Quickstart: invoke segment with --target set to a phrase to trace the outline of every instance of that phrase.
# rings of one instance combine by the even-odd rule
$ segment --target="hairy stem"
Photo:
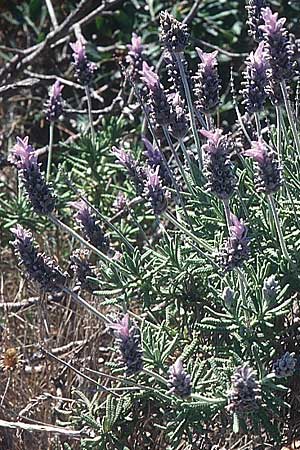
[[[49,139],[48,158],[47,163],[46,178],[46,182],[48,182],[50,177],[51,171],[52,154],[53,150],[53,145],[54,127],[54,121],[52,121],[50,122],[49,131]]]
[[[181,78],[184,88],[186,98],[188,107],[189,113],[190,122],[194,138],[198,156],[199,162],[199,168],[202,170],[203,165],[201,145],[199,135],[197,130],[193,104],[191,96],[190,90],[183,63],[182,62],[180,54],[175,54],[178,65],[180,72]]]
[[[267,197],[273,217],[275,224],[276,229],[278,236],[281,249],[283,256],[289,261],[291,261],[289,256],[288,251],[284,238],[278,214],[274,200],[273,195],[269,194]]]
[[[281,88],[285,105],[286,110],[288,118],[291,128],[298,155],[299,157],[300,155],[300,140],[296,124],[296,120],[293,113],[290,101],[288,97],[288,94],[286,85],[285,81],[283,81],[279,84],[281,84]]]
[[[276,113],[276,131],[277,129],[276,136],[276,144],[278,159],[279,163],[281,163],[282,159],[282,147],[281,143],[282,137],[282,128],[281,130],[282,124],[282,120],[281,111],[279,106],[277,106],[275,107]]]
[[[91,134],[91,138],[93,143],[95,143],[95,132],[93,123],[92,108],[91,98],[89,86],[85,86],[85,90],[87,99],[88,113],[89,122]]]

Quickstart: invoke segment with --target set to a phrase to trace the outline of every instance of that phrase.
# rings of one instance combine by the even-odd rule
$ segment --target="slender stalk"
[[[206,124],[207,128],[207,130],[209,130],[213,127],[211,127],[212,123],[212,119],[210,114],[206,114],[205,117]]]
[[[92,109],[92,105],[90,91],[89,86],[85,86],[85,91],[87,99],[88,113],[90,127],[91,135],[92,142],[95,143],[95,132],[93,122]]]
[[[50,177],[51,169],[52,156],[53,148],[54,127],[54,121],[52,121],[50,122],[49,131],[49,139],[48,158],[47,163],[46,178],[46,182],[48,182]]]
[[[239,269],[237,269],[238,279],[240,291],[240,295],[239,300],[237,307],[237,313],[240,309],[240,305],[244,309],[247,322],[247,327],[249,327],[250,321],[250,319],[248,311],[248,304],[246,296],[246,292],[245,288],[246,282],[243,272]]]
[[[229,234],[230,234],[231,219],[230,216],[231,212],[230,214],[229,200],[227,199],[228,200],[223,200],[224,209],[226,220],[226,222]]]
[[[296,120],[289,100],[288,95],[287,89],[285,81],[283,81],[279,84],[281,84],[281,88],[285,105],[286,110],[288,118],[291,128],[298,155],[299,157],[300,155],[300,140],[296,124]]]
[[[52,359],[70,369],[77,374],[83,378],[87,380],[93,384],[97,385],[99,389],[103,391],[108,392],[115,396],[120,397],[120,396],[109,389],[103,386],[93,379],[89,377],[85,374],[73,366],[69,363],[59,358],[44,348],[41,348],[41,352],[51,359]]]
[[[199,162],[199,168],[202,170],[203,165],[201,145],[199,135],[197,130],[195,117],[193,104],[190,91],[189,85],[186,76],[184,67],[181,58],[181,54],[175,54],[184,88],[186,98],[188,107],[189,113],[190,122],[194,138],[198,156]]]
[[[281,163],[282,159],[282,147],[281,143],[282,137],[282,120],[281,111],[279,106],[277,106],[275,107],[276,113],[276,126],[277,130],[276,137],[276,144],[278,159],[279,163]]]
[[[202,239],[197,237],[191,232],[183,225],[176,220],[170,213],[165,212],[164,214],[163,212],[163,216],[172,223],[178,228],[182,231],[188,236],[195,242],[204,248],[211,253],[213,252],[213,248]],[[210,257],[204,253],[202,254],[209,259],[210,259]]]
[[[164,384],[165,385],[169,384],[168,383],[168,380],[167,380],[158,374],[155,373],[148,369],[143,368],[145,369],[141,370],[146,374],[154,378],[158,381]]]
[[[285,241],[280,223],[278,214],[274,200],[273,195],[269,194],[267,197],[273,217],[275,224],[276,229],[278,236],[281,249],[283,256],[289,261],[291,261]]]
[[[168,144],[171,150],[173,156],[175,160],[180,172],[183,179],[190,193],[192,193],[192,191],[189,185],[189,181],[188,181],[186,176],[185,171],[180,160],[172,142],[170,135],[166,127],[167,126],[163,126],[163,131]]]
[[[258,137],[261,137],[262,133],[261,126],[260,122],[259,115],[256,111],[254,114],[256,126],[256,130],[257,130]]]
[[[192,177],[195,184],[197,184],[196,183],[193,171],[193,167],[191,159],[189,155],[186,147],[182,138],[181,140],[180,138],[179,143],[184,156],[186,163],[188,166]]]
[[[130,212],[131,218],[132,216],[133,221],[141,233],[143,237],[143,238],[147,243],[149,246],[150,248],[151,246],[151,245],[140,223],[139,222],[133,209],[131,209]]]
[[[45,0],[45,1],[48,11],[54,30],[55,29],[58,27],[58,24],[54,9],[52,4],[51,0]]]
[[[108,319],[108,318],[87,302],[81,297],[67,287],[64,287],[62,291],[69,295],[70,295],[73,300],[82,306],[99,319],[103,321],[108,325],[112,324],[112,321]]]
[[[55,217],[55,216],[51,214],[51,215],[48,216],[51,221],[57,226],[68,233],[72,236],[82,244],[94,253],[96,254],[105,262],[112,265],[121,272],[125,273],[127,275],[131,274],[130,273],[125,267],[118,262],[112,259],[111,259],[91,244],[81,237],[78,233]]]

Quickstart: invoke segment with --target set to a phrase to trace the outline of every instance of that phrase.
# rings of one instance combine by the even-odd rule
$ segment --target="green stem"
[[[69,295],[70,295],[73,300],[82,306],[99,319],[110,325],[112,324],[112,321],[108,319],[108,318],[87,302],[81,297],[67,287],[64,287],[62,291]]]
[[[262,136],[261,127],[259,116],[258,112],[255,112],[254,114],[256,126],[257,132],[259,139]]]
[[[285,81],[283,81],[279,84],[281,84],[281,88],[285,105],[286,110],[288,118],[291,128],[298,155],[299,157],[300,155],[300,140],[296,124],[296,120],[288,97],[287,87]]]
[[[92,105],[90,91],[89,86],[85,86],[85,91],[87,99],[88,113],[90,127],[92,143],[95,143],[95,132],[93,123],[92,110]]]
[[[194,184],[196,184],[196,181],[194,173],[193,166],[192,162],[185,145],[183,139],[180,139],[179,141],[181,149],[185,158],[187,166],[189,167],[190,173],[193,180]]]
[[[276,126],[277,130],[276,137],[276,144],[278,159],[279,163],[281,163],[282,159],[282,147],[281,143],[282,137],[282,128],[281,130],[282,124],[281,115],[281,111],[279,106],[277,106],[275,107],[276,113]]]
[[[116,261],[112,259],[111,259],[91,244],[84,239],[77,233],[71,228],[59,220],[59,219],[52,215],[48,215],[49,219],[57,226],[68,233],[72,236],[82,244],[94,253],[98,255],[102,261],[103,260],[106,263],[112,265],[121,272],[125,273],[126,275],[130,275],[130,272],[122,265]]]
[[[163,131],[168,144],[171,150],[173,156],[179,169],[179,170],[184,181],[185,182],[188,189],[191,194],[193,193],[189,185],[189,183],[186,176],[185,171],[180,160],[176,151],[174,148],[170,135],[166,127],[167,126],[163,126]]]
[[[49,131],[49,139],[48,158],[47,163],[46,178],[46,182],[48,182],[50,177],[51,169],[52,156],[53,146],[54,127],[54,121],[52,121],[50,122]]]
[[[276,229],[278,236],[281,249],[283,256],[289,261],[291,261],[289,256],[288,251],[284,238],[282,230],[280,223],[278,214],[274,200],[273,196],[274,195],[270,194],[267,196],[268,200],[275,224]]]
[[[183,82],[184,89],[188,107],[189,113],[190,122],[194,138],[198,156],[199,162],[199,168],[202,170],[203,165],[201,145],[199,135],[197,130],[195,117],[193,104],[190,91],[189,85],[186,76],[184,67],[181,58],[181,54],[175,54],[179,69],[182,82]]]
[[[224,209],[226,220],[226,222],[228,230],[229,236],[230,234],[231,219],[230,216],[231,214],[229,204],[229,200],[227,199],[225,200],[223,200]]]
[[[165,385],[169,384],[168,383],[168,380],[167,380],[158,374],[155,373],[148,369],[144,368],[143,371],[146,374],[154,378],[158,381]]]
[[[172,223],[178,228],[182,231],[188,236],[195,242],[204,248],[211,253],[213,252],[213,248],[203,240],[197,237],[184,226],[180,223],[172,216],[168,213],[167,212],[163,213],[163,216]],[[210,260],[212,259],[209,256],[204,253],[202,254]]]

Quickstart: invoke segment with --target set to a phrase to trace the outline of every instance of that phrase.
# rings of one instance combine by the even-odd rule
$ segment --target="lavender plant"
[[[282,20],[261,2],[248,1],[250,34],[260,42],[246,60],[246,70],[243,77],[241,105],[237,107],[239,125],[245,135],[238,147],[236,129],[229,130],[226,114],[222,109],[220,78],[217,67],[217,53],[196,49],[201,61],[193,74],[186,57],[189,41],[188,26],[162,11],[160,39],[165,51],[166,68],[155,70],[147,62],[146,48],[137,34],[133,34],[127,58],[131,92],[146,119],[143,130],[132,130],[123,117],[133,118],[125,106],[122,115],[69,147],[61,157],[72,179],[65,179],[59,206],[54,216],[54,195],[43,177],[36,153],[26,139],[19,141],[12,153],[12,160],[19,172],[33,210],[51,221],[50,234],[55,225],[71,249],[63,250],[61,260],[71,261],[70,278],[58,266],[34,247],[31,234],[18,225],[13,229],[16,239],[14,246],[27,276],[46,294],[61,291],[107,325],[101,332],[105,356],[92,370],[86,360],[79,375],[87,382],[87,392],[69,413],[74,422],[89,435],[81,443],[92,448],[156,448],[152,436],[160,429],[162,448],[203,448],[211,429],[226,423],[251,440],[260,429],[264,444],[278,445],[286,426],[277,420],[278,414],[287,420],[286,407],[289,397],[282,386],[297,370],[297,343],[291,338],[286,352],[281,356],[278,346],[296,325],[287,326],[287,321],[293,321],[299,284],[299,226],[298,222],[299,166],[287,121],[293,117],[292,105],[286,95],[287,85],[294,76],[292,46]],[[94,66],[87,58],[83,41],[72,44],[77,81],[83,85],[88,99],[94,74]],[[72,204],[81,233],[77,233],[69,224],[69,216],[59,219],[64,213],[64,195],[70,187],[80,200]],[[226,448],[229,439],[238,441],[227,427],[215,448]],[[55,98],[50,101],[49,119],[55,121],[60,110]],[[274,95],[271,99],[280,110],[280,122],[267,101],[271,89]],[[101,390],[92,400],[88,398],[92,383]],[[119,359],[114,360],[109,343],[114,340]],[[247,112],[241,124],[240,107]],[[150,432],[140,433],[149,421]],[[89,99],[90,125],[94,128]],[[79,370],[61,360],[69,370]],[[296,142],[296,124],[291,131]]]

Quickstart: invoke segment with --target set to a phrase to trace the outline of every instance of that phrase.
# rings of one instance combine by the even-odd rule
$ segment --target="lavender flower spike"
[[[146,148],[145,155],[148,161],[149,166],[154,169],[158,168],[159,166],[159,170],[158,174],[159,176],[163,181],[166,185],[170,186],[172,185],[172,181],[167,168],[163,160],[163,158],[160,150],[152,145],[150,141],[144,137],[142,140]]]
[[[144,184],[146,175],[143,168],[139,167],[137,163],[133,158],[131,154],[125,151],[114,146],[112,147],[112,151],[118,160],[121,164],[127,171],[129,176],[134,184],[136,189],[137,195],[141,195],[144,190]]]
[[[236,179],[233,170],[233,166],[230,159],[230,141],[227,135],[223,135],[222,129],[216,129],[213,131],[201,130],[201,134],[208,139],[208,143],[203,145],[202,147],[204,158],[204,173],[207,179],[206,187],[208,191],[215,195],[222,200],[228,200],[232,195],[235,189]]]
[[[273,370],[277,378],[282,378],[290,376],[292,376],[294,373],[297,362],[297,358],[296,360],[295,355],[296,354],[287,352],[274,362],[273,366]]]
[[[198,66],[198,70],[193,78],[194,84],[194,94],[196,101],[195,100],[196,107],[201,113],[208,114],[214,113],[220,102],[220,79],[218,75],[217,64],[217,59],[216,59],[218,52],[216,51],[209,53],[203,52],[200,48],[196,48],[199,57],[201,62]]]
[[[62,114],[63,113],[62,98],[61,92],[62,92],[64,86],[60,84],[59,80],[58,79],[50,89],[49,96],[49,100],[45,103],[46,111],[46,118],[49,122],[53,122],[57,121]]]
[[[231,223],[229,231],[230,231],[230,235],[225,244],[221,250],[218,257],[218,261],[225,272],[227,272],[242,266],[245,261],[249,258],[249,246],[250,242],[247,236],[247,228],[244,224],[243,221],[238,219],[235,215],[231,213],[230,216],[230,221]]]
[[[250,114],[261,111],[263,108],[267,96],[266,92],[266,88],[268,84],[268,79],[267,70],[269,66],[264,54],[264,42],[261,42],[255,52],[251,52],[247,62],[246,60],[247,67],[244,74],[245,80],[243,83],[246,87],[241,91],[244,98],[244,103],[246,107],[246,111]]]
[[[93,278],[97,277],[93,270],[88,260],[89,256],[89,251],[85,249],[76,249],[72,254],[70,258],[71,262],[71,268],[80,284],[81,289],[92,293],[99,288],[98,283],[94,281],[89,279],[89,277]]]
[[[179,93],[180,92],[176,92],[173,96],[172,94],[168,97],[171,97],[171,105],[172,121],[170,127],[171,134],[177,139],[183,139],[186,134],[188,130],[187,113],[184,102]]]
[[[179,357],[174,364],[170,367],[169,372],[168,386],[170,390],[168,392],[173,393],[181,397],[189,397],[191,394],[192,385],[191,387],[191,378],[189,374],[187,374],[183,368],[183,361],[181,357]]]
[[[140,331],[135,325],[131,326],[129,316],[130,315],[126,314],[118,323],[111,324],[110,327],[114,330],[114,334],[119,347],[119,349],[121,356],[121,360],[125,366],[126,370],[126,376],[130,376],[135,374],[139,372],[143,369],[142,352],[141,345],[141,338]]]
[[[63,287],[66,281],[66,278],[57,264],[50,258],[38,252],[34,246],[32,235],[29,231],[25,230],[22,226],[18,225],[10,230],[16,236],[13,244],[19,256],[19,261],[25,268],[27,277],[38,284],[41,290],[48,292],[60,291]]]
[[[99,225],[96,222],[95,216],[92,214],[91,210],[83,200],[73,202],[69,205],[78,211],[76,214],[75,219],[80,225],[82,229],[87,240],[95,247],[99,249],[104,253],[108,251],[109,247],[109,239],[105,236],[103,231]]]
[[[150,202],[152,208],[155,215],[160,215],[166,210],[167,206],[167,199],[168,197],[166,192],[165,187],[162,186],[161,181],[158,174],[159,172],[159,167],[157,167],[155,171],[149,167],[148,174],[148,178],[145,185],[145,195]]]
[[[156,127],[163,126],[161,127],[168,126],[171,122],[171,115],[170,106],[165,92],[160,82],[158,75],[150,68],[148,64],[144,60],[142,68],[142,79],[147,87],[148,93],[146,97],[146,101],[149,111],[150,118],[154,126]]]
[[[246,8],[248,13],[248,17],[247,24],[249,28],[248,30],[248,34],[253,37],[255,41],[259,42],[263,39],[263,35],[262,31],[259,26],[263,24],[262,14],[261,13],[263,8],[266,7],[266,0],[248,0]]]
[[[228,394],[228,404],[227,408],[231,413],[235,413],[240,416],[257,409],[261,401],[261,388],[257,380],[255,371],[246,364],[236,369],[236,370],[232,377],[232,384],[231,389]]]
[[[132,34],[131,44],[127,45],[129,51],[125,61],[129,64],[129,74],[132,80],[135,81],[139,80],[143,62],[143,47],[141,42],[142,38],[135,33]]]
[[[167,50],[171,51],[169,52],[179,53],[183,52],[188,43],[189,39],[189,34],[188,29],[186,24],[182,23],[177,20],[171,15],[166,11],[160,12],[160,24],[161,30],[160,37],[161,41]]]
[[[76,75],[78,82],[87,87],[92,81],[97,65],[87,60],[85,46],[81,37],[75,43],[71,43],[70,46],[72,48],[73,52],[74,63],[73,63],[75,70]]]
[[[287,31],[284,26],[286,19],[284,18],[278,19],[278,13],[272,13],[271,9],[268,7],[263,9],[262,10],[262,16],[264,21],[264,25],[260,25],[260,28],[263,32],[266,44],[265,48],[266,50],[266,56],[269,62],[271,69],[271,77],[273,81],[281,82],[292,78],[294,73],[294,54],[295,50]]]
[[[281,168],[276,158],[275,152],[269,149],[263,139],[258,140],[260,141],[253,141],[251,149],[244,152],[244,155],[251,157],[257,162],[257,170],[255,176],[255,181],[258,191],[263,192],[267,194],[271,194],[276,192],[280,187],[282,183]]]
[[[52,191],[45,181],[41,173],[36,154],[33,148],[29,143],[29,138],[25,137],[23,140],[17,136],[17,143],[10,152],[9,161],[15,164],[18,170],[29,200],[34,211],[39,214],[50,214],[53,212],[55,205],[55,200]]]

